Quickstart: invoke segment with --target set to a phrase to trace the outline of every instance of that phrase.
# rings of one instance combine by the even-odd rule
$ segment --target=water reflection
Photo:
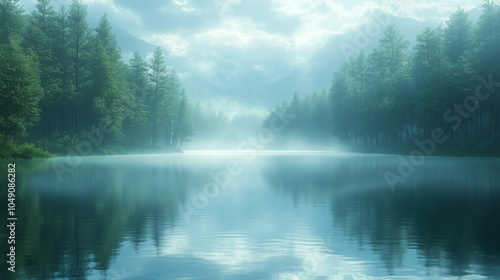
[[[500,275],[500,241],[500,221],[498,217],[500,213],[500,183],[498,173],[499,161],[490,159],[450,159],[442,158],[430,159],[410,178],[393,192],[389,191],[382,175],[388,166],[394,166],[399,163],[392,157],[377,157],[360,158],[350,157],[324,162],[321,170],[304,161],[288,162],[280,158],[265,171],[266,177],[278,193],[287,193],[295,200],[303,196],[302,201],[312,200],[327,196],[332,214],[334,228],[339,228],[352,240],[356,241],[361,251],[369,249],[378,254],[389,275],[400,275],[411,265],[417,267],[422,264],[426,270],[426,275],[431,275],[434,267],[440,267],[440,275],[463,276],[472,274],[481,275]],[[406,257],[416,251],[417,257],[416,263],[410,264]],[[352,254],[352,252],[343,252],[342,247],[335,243],[342,254]]]
[[[209,171],[223,169],[229,159],[239,159],[233,154],[218,155],[193,153],[182,155],[94,158],[86,158],[59,183],[51,164],[58,160],[32,161],[19,161],[17,193],[19,197],[18,213],[19,221],[16,249],[17,279],[370,279],[407,276],[424,278],[472,275],[478,279],[500,276],[500,244],[497,237],[500,233],[500,194],[498,160],[433,158],[428,160],[392,193],[382,175],[384,171],[397,169],[398,158],[390,156],[296,154],[290,155],[268,153],[257,156],[252,163],[245,165],[241,174],[233,178],[229,186],[187,223],[180,213],[210,180]],[[0,246],[3,253],[8,249],[5,241]],[[1,280],[12,276],[2,271]],[[6,201],[5,191],[0,199]]]

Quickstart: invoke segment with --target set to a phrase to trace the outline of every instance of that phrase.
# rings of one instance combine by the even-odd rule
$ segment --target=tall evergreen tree
[[[56,13],[49,0],[37,0],[36,9],[31,15],[30,20],[29,33],[33,35],[26,40],[26,45],[36,54],[39,63],[41,83],[45,93],[40,105],[41,109],[41,121],[38,127],[38,134],[47,138],[57,130],[57,122],[60,116],[56,115],[62,90],[62,83],[60,77],[61,67],[55,57],[54,52],[56,48],[56,30],[57,26]]]
[[[44,33],[48,33],[50,28],[53,28],[56,13],[54,8],[51,4],[51,0],[37,0],[36,9],[32,14],[32,22],[34,26],[40,29]]]
[[[23,19],[24,10],[18,0],[0,0],[0,44],[6,44],[12,41],[16,41],[14,36],[22,37]]]
[[[469,20],[468,16],[468,12],[463,9],[459,9],[451,15],[450,19],[446,22],[447,26],[444,31],[444,40],[445,52],[448,57],[452,63],[457,62],[460,58],[466,51],[471,49],[472,45],[472,24]]]
[[[91,33],[91,31],[87,22],[87,12],[88,14],[87,5],[81,0],[73,0],[72,4],[70,5],[68,17],[69,39],[71,51],[72,51],[71,56],[73,60],[74,82],[77,93],[80,93],[81,82],[82,78],[82,67],[83,69],[82,60],[83,52],[85,52]]]
[[[62,134],[76,133],[73,120],[76,112],[77,97],[74,82],[73,68],[74,60],[72,57],[72,51],[70,50],[71,40],[69,33],[69,26],[68,11],[63,4],[56,16],[56,23],[54,33],[54,45],[53,50],[54,60],[59,70],[57,73],[57,79],[61,86],[59,92],[52,94],[57,101],[57,112],[59,116],[55,118],[59,121],[58,122],[55,129]]]
[[[173,137],[174,123],[177,116],[176,105],[178,105],[180,94],[180,83],[174,69],[171,74],[167,75],[166,90],[160,102],[160,106],[162,110],[161,115],[161,120],[164,125],[164,142],[166,147],[172,147],[173,141],[174,141]]]
[[[107,18],[107,14],[104,14],[101,18],[95,30],[96,35],[96,39],[101,41],[105,49],[107,54],[110,56],[110,60],[117,63],[121,60],[121,50],[119,46],[117,41],[116,36],[112,30],[112,27],[110,23]]]
[[[339,72],[334,73],[332,84],[330,91],[332,110],[332,127],[333,135],[337,137],[342,141],[346,142],[351,140],[350,135],[352,131],[352,119],[351,115],[353,111],[351,89],[351,85],[348,76],[348,70],[349,66],[346,61]]]
[[[353,132],[357,137],[361,133],[361,129],[362,123],[368,121],[365,117],[361,115],[362,111],[362,103],[365,98],[365,93],[367,89],[369,71],[368,60],[363,50],[359,55],[355,58],[351,57],[349,62],[348,73],[351,78],[352,82],[352,90],[354,111],[353,120]]]
[[[144,138],[143,133],[147,131],[147,119],[149,115],[146,105],[146,97],[148,85],[148,68],[147,64],[140,55],[138,51],[135,51],[133,56],[129,62],[130,67],[127,79],[130,85],[130,89],[132,96],[128,103],[129,104],[130,112],[125,122],[126,134],[128,134],[131,142],[143,140],[148,138]]]
[[[381,119],[375,123],[381,127],[381,141],[388,142],[391,137],[395,137],[402,124],[400,119],[394,119],[391,115],[397,111],[398,101],[402,99],[397,84],[397,79],[402,76],[406,68],[408,40],[407,42],[396,26],[391,25],[383,32],[383,36],[379,41],[379,45],[372,53],[369,58],[370,64],[370,75],[372,78],[372,90],[373,98],[372,104],[376,105],[373,112]]]
[[[69,56],[72,67],[72,77],[75,93],[75,98],[72,105],[72,126],[74,134],[78,133],[81,129],[87,125],[87,124],[81,121],[86,120],[85,116],[87,112],[79,110],[79,103],[83,101],[83,98],[81,88],[88,68],[89,40],[91,32],[87,22],[87,5],[81,0],[73,0],[69,8],[68,17],[68,40]]]
[[[479,44],[476,56],[476,68],[479,75],[486,78],[490,75],[493,77],[500,77],[500,51],[497,49],[500,44],[500,6],[497,1],[485,0],[482,5],[483,12],[479,19],[475,39]],[[481,119],[485,125],[484,129],[488,138],[492,138],[498,133],[500,133],[500,96],[497,94],[492,94],[488,99],[481,104],[481,112],[479,112]]]
[[[129,62],[130,68],[128,79],[132,85],[133,93],[137,98],[143,98],[146,93],[146,91],[148,84],[148,66],[147,64],[140,55],[138,51],[135,51],[132,57]]]
[[[370,61],[372,65],[372,69],[376,69],[376,71],[372,71],[375,76],[379,79],[392,78],[394,74],[403,68],[406,59],[409,42],[405,40],[403,36],[395,25],[389,25],[383,33],[383,37],[379,40],[379,46],[374,50],[370,56]]]
[[[158,134],[158,128],[157,124],[159,112],[159,103],[164,95],[166,90],[167,76],[167,72],[165,63],[162,51],[160,47],[157,47],[153,55],[150,66],[150,81],[152,85],[152,98],[149,104],[151,109],[152,115],[152,126],[151,139],[153,146],[156,145]]]
[[[448,72],[451,67],[444,55],[444,45],[441,29],[435,29],[427,28],[417,36],[417,43],[414,48],[413,59],[413,75],[416,93],[415,102],[416,100],[417,119],[420,127],[424,129],[424,135],[429,136],[432,129],[438,125],[436,122],[444,110],[443,102],[435,102],[438,100],[442,100],[449,94],[448,79],[444,78],[448,76]]]
[[[88,102],[90,108],[95,108],[96,113],[88,123],[97,125],[103,120],[113,124],[113,128],[112,135],[115,141],[123,136],[122,124],[126,114],[125,104],[131,98],[130,91],[126,78],[126,74],[121,61],[121,51],[118,46],[116,39],[106,15],[104,15],[95,29],[95,35],[92,40],[94,46],[92,58],[91,79],[92,83],[87,93],[85,98]]]
[[[22,137],[27,136],[27,128],[34,125],[39,119],[39,109],[38,104],[43,94],[40,84],[39,72],[36,63],[32,57],[23,53],[20,47],[14,45],[4,44],[0,44],[0,136],[9,137]]]
[[[193,127],[191,107],[190,108],[189,100],[184,91],[180,92],[180,100],[177,107],[177,113],[175,122],[175,126],[173,130],[172,142],[170,147],[175,150],[180,150],[184,142],[189,141],[189,138],[194,135]]]

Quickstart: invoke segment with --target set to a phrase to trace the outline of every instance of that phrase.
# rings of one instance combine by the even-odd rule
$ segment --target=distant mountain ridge
[[[250,53],[227,52],[222,55],[216,50],[209,50],[205,53],[198,53],[188,57],[181,57],[170,54],[165,50],[165,55],[168,66],[174,68],[179,75],[183,87],[194,102],[200,101],[205,102],[223,99],[235,101],[251,107],[256,106],[268,109],[291,97],[295,91],[304,94],[316,91],[329,90],[333,73],[337,71],[350,54],[357,54],[361,48],[368,54],[377,46],[385,28],[392,24],[396,25],[405,39],[409,41],[409,51],[416,44],[416,36],[428,26],[435,27],[440,25],[418,21],[414,19],[397,17],[389,14],[380,13],[372,18],[369,22],[353,30],[343,34],[334,36],[317,52],[301,65],[292,67],[285,60],[258,52]],[[116,37],[122,49],[125,62],[129,59],[135,50],[139,51],[144,58],[157,47],[130,34],[119,27],[115,26]],[[469,12],[472,21],[476,21],[481,11],[477,8]],[[264,65],[256,64],[256,61]]]
[[[115,25],[112,25],[114,30],[117,41],[122,50],[122,57],[125,62],[128,62],[132,57],[135,51],[139,51],[139,52],[144,59],[149,53],[152,53],[157,46],[146,42],[133,35],[129,33],[125,30]]]

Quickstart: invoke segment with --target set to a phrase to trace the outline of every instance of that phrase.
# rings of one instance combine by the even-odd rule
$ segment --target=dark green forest
[[[37,0],[36,10],[27,15],[18,0],[1,0],[0,9],[0,153],[3,158],[25,158],[73,154],[90,155],[152,150],[179,151],[193,135],[216,142],[229,139],[236,144],[241,138],[237,130],[222,113],[192,105],[183,89],[175,70],[169,68],[160,47],[146,60],[137,51],[128,63],[124,62],[112,27],[105,14],[93,29],[87,21],[87,7],[82,0],[74,0],[69,7],[62,6],[57,12],[48,0]],[[477,23],[470,22],[467,11],[460,8],[452,14],[443,27],[425,29],[417,37],[417,44],[410,50],[408,42],[394,25],[387,27],[377,47],[369,53],[362,52],[344,62],[340,70],[334,73],[330,90],[303,96],[296,93],[291,100],[278,105],[264,122],[266,126],[275,114],[290,114],[295,116],[269,147],[301,147],[327,148],[340,146],[351,151],[407,153],[422,146],[436,146],[441,153],[460,155],[500,155],[500,98],[497,91],[500,86],[500,7],[495,1],[483,1],[481,17]]]
[[[0,1],[0,118],[0,149],[3,157],[30,157],[47,156],[45,150],[58,154],[69,154],[68,146],[82,154],[104,153],[117,147],[160,147],[172,151],[179,150],[184,142],[194,134],[191,116],[191,105],[179,82],[175,70],[169,71],[161,49],[157,48],[150,61],[145,61],[137,51],[127,65],[122,59],[120,49],[107,16],[103,15],[96,27],[92,29],[87,21],[87,6],[80,0],[75,0],[67,9],[64,5],[57,12],[48,0],[37,0],[36,11],[27,16],[18,1]],[[23,141],[36,143],[39,148],[32,144],[18,145]]]
[[[471,22],[466,11],[459,8],[447,21],[445,27],[427,28],[418,35],[416,44],[410,51],[408,41],[404,39],[396,25],[388,26],[375,49],[370,53],[361,52],[356,56],[350,57],[334,75],[329,93],[315,93],[301,97],[296,93],[291,101],[278,105],[265,123],[272,119],[273,114],[292,114],[294,118],[273,144],[277,146],[300,143],[311,143],[326,147],[333,142],[351,150],[360,151],[373,151],[406,153],[424,146],[436,146],[436,152],[457,155],[500,155],[500,54],[500,7],[495,1],[483,1],[482,14],[477,24]]]

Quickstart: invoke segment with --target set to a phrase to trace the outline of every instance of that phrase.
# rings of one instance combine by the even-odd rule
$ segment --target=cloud
[[[413,18],[421,21],[436,22],[442,22],[449,18],[452,13],[456,11],[460,7],[469,10],[474,8],[481,4],[477,1],[467,0],[447,0],[443,1],[429,0],[417,1],[413,0],[407,1],[394,1],[396,0],[389,1],[385,0],[385,5],[388,9],[390,11],[397,16]]]
[[[169,50],[172,55],[179,56],[185,56],[189,53],[191,44],[185,39],[190,39],[174,34],[154,34],[147,40],[152,43],[163,47]]]
[[[143,30],[148,33],[155,32],[164,32],[177,33],[181,31],[196,32],[201,29],[212,26],[216,23],[217,16],[211,5],[205,1],[185,0],[173,0],[169,1],[159,0],[150,0],[147,2],[132,0],[114,0],[114,5],[120,9],[134,11],[140,18],[143,25]]]
[[[134,0],[86,0],[89,6],[89,14],[97,18],[106,12],[110,21],[131,33],[151,43],[161,45],[177,56],[187,56],[206,51],[226,51],[231,48],[236,51],[247,51],[261,48],[278,49],[287,55],[297,57],[288,60],[300,61],[326,44],[333,35],[351,30],[369,20],[369,15],[378,10],[383,10],[399,16],[411,17],[420,20],[443,21],[460,6],[464,8],[472,8],[477,4],[472,0],[449,0],[399,1],[387,0],[383,1],[369,0],[336,1],[324,0],[148,0],[147,2]],[[71,4],[70,0],[53,0],[54,4]],[[21,0],[28,6],[33,7],[33,0]]]

